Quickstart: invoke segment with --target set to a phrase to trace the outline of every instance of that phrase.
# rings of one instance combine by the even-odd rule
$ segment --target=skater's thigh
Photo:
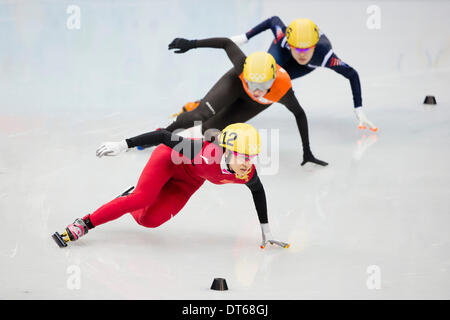
[[[234,102],[239,97],[240,81],[233,69],[232,69],[220,78],[216,84],[210,89],[204,98],[200,100],[199,106],[195,109],[189,112],[181,113],[174,122],[169,125],[166,129],[171,132],[172,132],[178,129],[186,129],[194,126],[196,121],[204,122],[217,114],[220,110]]]
[[[164,223],[174,216],[183,208],[194,192],[198,189],[199,185],[197,184],[183,181],[179,181],[172,179],[164,185],[159,194],[156,201],[152,205],[133,213],[132,214],[138,223],[146,227],[154,228]]]
[[[200,106],[204,105],[211,110],[213,116],[236,101],[238,98],[241,91],[242,84],[236,73],[233,68],[232,68],[220,78],[212,88],[208,92],[205,96],[200,102]]]
[[[133,193],[138,193],[142,192],[147,193],[149,192],[154,193],[159,193],[161,189],[172,176],[174,174],[175,166],[176,166],[172,160],[172,149],[164,145],[161,145],[154,149],[151,155],[149,160],[143,170],[141,174],[135,189]]]

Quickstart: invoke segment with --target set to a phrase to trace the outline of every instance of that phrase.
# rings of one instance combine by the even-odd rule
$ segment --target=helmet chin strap
[[[248,175],[250,172],[252,168],[250,167],[242,176],[237,174],[238,173],[235,173],[235,177],[239,179],[243,179],[248,180]]]

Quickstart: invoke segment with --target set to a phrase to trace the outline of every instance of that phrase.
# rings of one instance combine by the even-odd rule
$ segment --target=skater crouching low
[[[260,153],[260,137],[258,131],[249,124],[241,123],[237,123],[227,126],[213,142],[200,139],[189,139],[173,134],[166,130],[157,130],[118,142],[108,142],[101,145],[97,150],[97,157],[110,156],[115,156],[126,151],[130,148],[146,145],[157,146],[142,172],[135,189],[131,192],[127,192],[102,206],[95,211],[67,226],[62,234],[56,232],[53,237],[60,247],[65,247],[69,243],[76,240],[85,235],[92,229],[110,221],[117,219],[127,213],[131,214],[137,223],[145,227],[154,228],[159,226],[178,214],[190,198],[202,185],[207,180],[215,184],[225,184],[230,183],[245,184],[251,191],[262,232],[262,239],[261,248],[265,247],[268,243],[287,248],[289,244],[275,240],[271,234],[268,221],[265,191],[252,160]]]

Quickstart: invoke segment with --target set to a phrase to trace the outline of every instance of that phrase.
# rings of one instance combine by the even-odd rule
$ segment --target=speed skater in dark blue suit
[[[279,17],[273,16],[254,27],[244,34],[238,35],[230,38],[237,44],[241,45],[245,43],[250,39],[260,33],[269,29],[271,30],[275,38],[272,42],[268,51],[275,59],[277,63],[287,71],[292,80],[303,76],[320,67],[329,68],[340,74],[349,80],[351,87],[355,112],[358,122],[358,128],[363,129],[368,128],[373,131],[379,130],[366,116],[362,110],[362,101],[360,80],[357,71],[339,58],[333,50],[331,43],[324,33],[320,31],[316,24],[312,21],[308,19],[295,19],[287,28]]]

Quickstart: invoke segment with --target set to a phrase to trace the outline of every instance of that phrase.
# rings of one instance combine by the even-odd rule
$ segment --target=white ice
[[[450,3],[445,1],[345,1],[105,1],[0,1],[0,299],[450,299],[449,183],[450,81]],[[153,149],[131,152],[115,157],[96,159],[95,150],[103,141],[116,141],[167,125],[170,114],[178,111],[185,102],[200,98],[231,65],[222,50],[198,49],[178,56],[166,49],[173,37],[199,38],[239,35],[271,15],[278,15],[287,23],[297,17],[311,17],[329,37],[339,57],[360,72],[365,115],[380,128],[378,133],[358,131],[348,80],[330,70],[320,69],[292,83],[297,95],[308,116],[312,150],[317,157],[330,163],[328,167],[302,166],[300,140],[293,116],[278,103],[248,122],[260,129],[279,130],[279,163],[274,163],[275,173],[261,175],[266,191],[272,233],[277,239],[291,243],[289,250],[271,246],[260,250],[261,232],[249,190],[244,186],[204,184],[178,215],[157,229],[142,228],[128,215],[99,227],[65,249],[57,248],[50,235],[97,208],[136,182]],[[268,30],[241,47],[246,54],[267,49],[273,36]],[[216,276],[225,278],[230,289],[224,293],[208,289]],[[68,29],[74,12],[69,7],[75,3],[80,10],[80,29]],[[436,95],[437,106],[423,105],[425,95]],[[376,14],[381,28],[369,29],[367,23]]]

